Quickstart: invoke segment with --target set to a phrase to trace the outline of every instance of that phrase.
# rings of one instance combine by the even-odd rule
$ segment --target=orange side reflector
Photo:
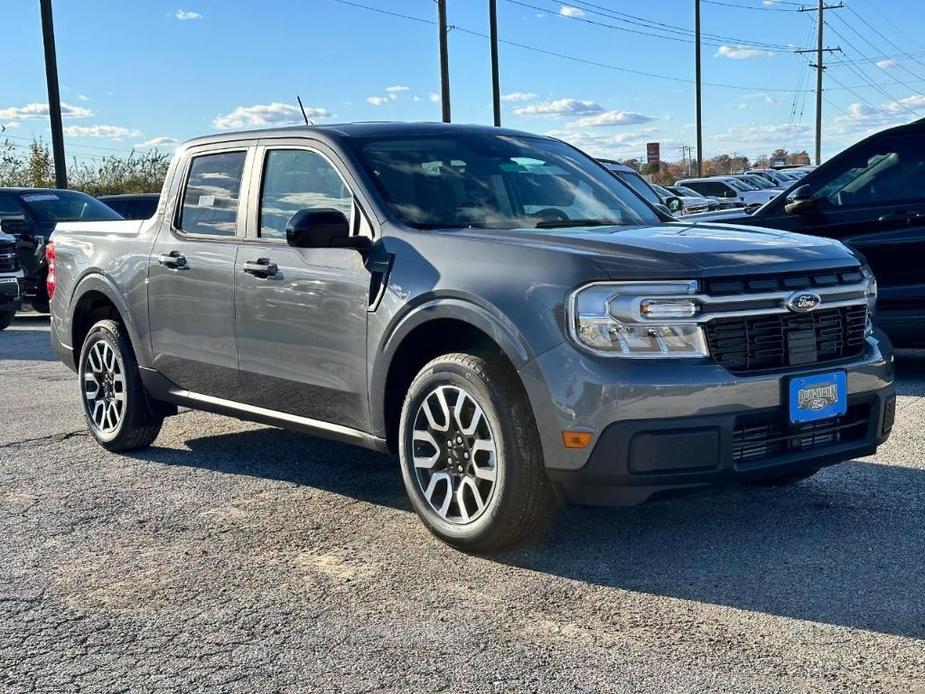
[[[563,443],[566,448],[579,449],[585,448],[590,444],[593,435],[589,432],[573,431],[562,431],[562,437]]]

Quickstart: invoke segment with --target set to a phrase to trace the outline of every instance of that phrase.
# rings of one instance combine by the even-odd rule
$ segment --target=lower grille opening
[[[737,420],[733,437],[733,460],[737,465],[752,463],[801,451],[828,447],[841,443],[863,439],[867,433],[870,414],[870,404],[850,406],[844,416],[796,425],[792,425],[781,415],[770,415],[742,417]]]

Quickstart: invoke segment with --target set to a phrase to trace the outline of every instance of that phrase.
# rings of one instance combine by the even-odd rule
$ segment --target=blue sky
[[[362,120],[440,120],[437,42],[434,0],[208,0],[54,0],[57,49],[69,155],[94,158],[157,146],[169,151],[176,142],[204,133],[298,122],[297,93],[318,122]],[[644,155],[646,141],[661,141],[664,159],[679,160],[681,146],[694,144],[693,44],[685,30],[693,28],[693,0],[554,2],[550,0],[498,0],[501,39],[570,57],[565,58],[506,43],[500,46],[504,125],[559,136],[599,156],[622,158]],[[813,15],[784,0],[703,0],[703,32],[710,35],[703,50],[704,126],[705,155],[739,152],[754,157],[780,146],[793,150],[812,147],[814,75],[792,48],[814,46]],[[828,55],[824,152],[828,156],[873,130],[925,116],[925,40],[915,28],[925,26],[925,4],[918,0],[844,0],[846,9],[827,11],[826,44],[843,48],[845,53]],[[0,89],[0,125],[13,144],[24,147],[33,137],[49,138],[38,1],[15,0],[0,10],[7,28],[0,43],[0,64],[7,66]],[[491,123],[488,41],[487,0],[448,0],[451,80],[454,122]],[[427,21],[392,16],[356,5],[363,5]]]

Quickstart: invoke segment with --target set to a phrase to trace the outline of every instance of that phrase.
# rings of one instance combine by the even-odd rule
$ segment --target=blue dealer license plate
[[[789,402],[790,422],[795,423],[808,422],[842,416],[847,411],[847,380],[845,371],[794,378],[789,382]]]

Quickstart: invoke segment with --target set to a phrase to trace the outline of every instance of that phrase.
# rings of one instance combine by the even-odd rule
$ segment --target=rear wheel
[[[458,548],[476,552],[494,550],[523,540],[538,532],[556,507],[556,499],[547,477],[532,412],[515,374],[505,363],[488,361],[477,355],[457,353],[441,356],[426,365],[411,384],[402,409],[399,439],[404,483],[415,510],[433,535]]]
[[[15,311],[10,310],[6,311],[0,312],[0,330],[6,329],[12,322],[15,316]]]
[[[79,376],[84,414],[91,432],[102,447],[112,451],[131,451],[149,446],[159,433],[164,418],[152,413],[143,389],[136,360],[123,326],[115,321],[107,319],[97,322],[88,333],[82,348],[79,365]]]

